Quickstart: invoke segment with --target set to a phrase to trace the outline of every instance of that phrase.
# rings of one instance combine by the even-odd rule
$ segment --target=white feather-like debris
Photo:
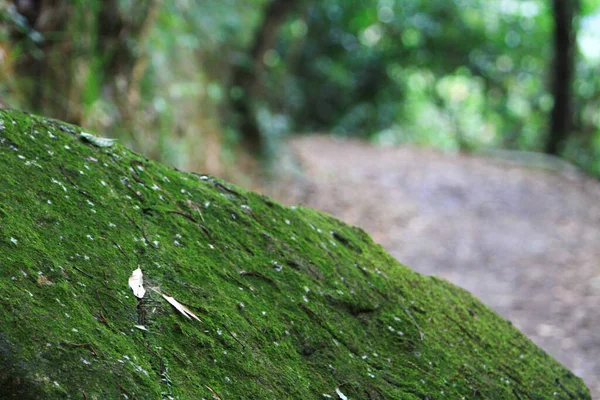
[[[146,290],[143,286],[143,274],[141,268],[138,267],[136,270],[134,270],[129,278],[129,286],[133,291],[134,295],[139,298],[143,298],[145,294]]]
[[[335,391],[338,396],[341,400],[348,400],[348,397],[344,394],[343,394],[339,388],[336,388]]]
[[[155,289],[153,289],[155,292],[159,294],[177,310],[182,314],[189,319],[194,319],[200,322],[202,322],[198,317],[185,306],[177,301],[174,297],[168,296],[162,293]]]
[[[116,139],[98,137],[86,132],[81,132],[80,137],[86,141],[98,147],[110,147],[118,140]]]

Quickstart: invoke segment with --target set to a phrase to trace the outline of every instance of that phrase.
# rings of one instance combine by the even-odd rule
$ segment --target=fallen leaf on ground
[[[194,318],[195,319],[200,322],[202,322],[197,316],[186,307],[182,304],[178,302],[175,298],[166,295],[162,293],[155,289],[152,289],[157,293],[161,295],[161,296],[182,314],[186,317],[190,319]]]
[[[335,391],[337,395],[338,395],[341,400],[348,400],[348,397],[344,394],[343,394],[339,388],[336,388]]]
[[[139,298],[143,298],[146,292],[143,286],[143,274],[140,267],[134,270],[129,278],[129,286],[133,291],[134,295]]]
[[[80,135],[81,138],[90,143],[98,147],[110,147],[118,140],[116,139],[97,137],[91,134],[84,132],[83,131]]]

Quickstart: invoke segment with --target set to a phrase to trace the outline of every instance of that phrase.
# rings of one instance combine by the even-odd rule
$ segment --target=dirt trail
[[[326,211],[352,224],[362,226],[397,259],[422,273],[438,275],[470,291],[514,324],[535,342],[584,379],[592,391],[592,398],[600,398],[600,181],[573,174],[567,175],[504,164],[481,157],[443,154],[432,150],[409,148],[383,149],[360,142],[313,136],[293,140],[279,165],[283,176],[269,194],[288,204],[301,204]]]

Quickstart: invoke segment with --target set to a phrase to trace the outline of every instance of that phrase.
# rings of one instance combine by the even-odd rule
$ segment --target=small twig
[[[201,228],[211,241],[213,241],[212,235],[211,235],[209,230],[208,229],[208,228],[201,224],[199,224],[197,225]]]
[[[153,244],[148,238],[144,229],[143,226],[137,224],[127,213],[123,211],[123,213],[129,220],[135,226],[142,232],[143,237],[147,244],[154,248],[159,248]]]
[[[143,203],[144,201],[144,200],[140,193],[139,193],[132,188],[130,184],[126,182],[125,184],[126,188],[132,192],[138,199],[139,201]]]
[[[213,180],[213,183],[217,188],[234,195],[239,196],[239,193],[234,190],[229,188],[218,182]]]
[[[65,341],[61,343],[67,345],[74,347],[77,347],[86,348],[91,352],[93,356],[98,357],[98,354],[94,349],[90,343],[73,343],[66,341]]]
[[[83,274],[92,279],[95,279],[95,277],[84,271],[80,269],[76,266],[73,265],[72,267],[76,270]]]
[[[239,272],[240,276],[251,276],[260,278],[267,281],[272,284],[275,284],[275,282],[270,278],[258,272],[254,271],[241,271]]]
[[[197,220],[191,215],[182,211],[176,210],[167,210],[166,212],[180,215],[184,217],[192,222],[197,223]]]
[[[111,241],[126,258],[129,259],[129,258],[125,252],[121,247],[121,246],[114,241],[115,240],[110,239]]]
[[[223,328],[230,334],[232,338],[236,341],[245,349],[247,347],[229,330],[225,324],[222,324]]]
[[[419,332],[420,336],[420,340],[423,341],[424,337],[424,335],[421,330],[418,324],[408,310],[408,309],[401,305],[400,306],[405,312],[408,315],[412,322],[416,327]]]

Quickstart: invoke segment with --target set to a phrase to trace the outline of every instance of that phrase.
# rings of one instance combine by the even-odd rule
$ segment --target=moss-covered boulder
[[[267,198],[207,176],[180,172],[148,160],[122,147],[82,134],[81,129],[67,124],[14,111],[0,111],[0,399],[318,399],[590,399],[583,382],[532,343],[509,323],[464,291],[438,278],[421,276],[396,261],[362,231],[322,213],[305,208],[280,206]],[[140,267],[146,295],[137,299],[129,285],[129,277]]]

